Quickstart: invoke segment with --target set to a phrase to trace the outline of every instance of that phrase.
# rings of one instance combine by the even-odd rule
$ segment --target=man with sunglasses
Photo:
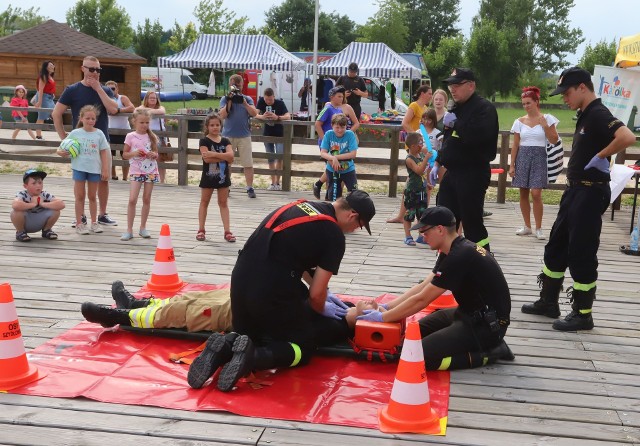
[[[99,80],[102,69],[97,58],[87,55],[83,60],[81,70],[83,74],[83,80],[68,86],[61,95],[52,112],[52,117],[56,131],[62,141],[68,135],[64,128],[63,115],[67,109],[71,108],[72,116],[72,127],[76,129],[79,119],[80,109],[86,105],[95,105],[99,111],[95,127],[101,130],[109,142],[109,124],[108,115],[114,115],[118,113],[118,107],[115,101],[115,96],[111,89],[101,85]],[[109,192],[109,184],[107,180],[99,182],[98,188],[99,210],[98,223],[115,227],[118,223],[107,215],[107,207]]]
[[[430,370],[449,370],[474,368],[500,360],[513,360],[514,356],[503,339],[510,321],[511,302],[509,289],[504,275],[495,259],[487,250],[457,234],[455,216],[447,207],[437,206],[428,209],[423,213],[418,223],[410,229],[419,231],[432,250],[438,250],[439,254],[433,269],[422,282],[414,286],[399,297],[385,305],[389,311],[367,310],[358,318],[377,322],[398,322],[422,310],[447,290],[451,291],[459,304],[458,308],[439,310],[419,320],[426,368]]]

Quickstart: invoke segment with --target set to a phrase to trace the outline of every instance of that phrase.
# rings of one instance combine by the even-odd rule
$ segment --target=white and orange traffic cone
[[[390,398],[389,404],[378,411],[379,429],[384,433],[414,433],[437,434],[441,432],[440,420],[436,412],[431,408],[429,391],[423,353],[419,326],[417,322],[412,322],[408,325],[396,376]]]
[[[9,283],[0,284],[0,391],[6,391],[29,383],[38,380],[46,375],[39,372],[37,368],[29,364],[24,347],[22,336],[12,292]]]
[[[451,291],[446,290],[443,294],[430,303],[427,307],[427,313],[431,313],[437,310],[441,309],[454,308],[458,306],[457,302]]]
[[[183,281],[179,278],[175,261],[175,257],[171,239],[169,225],[163,224],[161,229],[154,261],[151,278],[147,281],[147,289],[151,291],[178,291],[183,285]]]

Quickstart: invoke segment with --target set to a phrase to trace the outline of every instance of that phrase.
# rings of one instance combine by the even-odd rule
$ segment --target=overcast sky
[[[637,2],[628,0],[576,0],[570,15],[572,27],[581,29],[586,42],[594,44],[603,39],[610,41],[622,37],[640,33],[636,8],[631,5]],[[117,0],[118,4],[127,10],[133,27],[149,18],[152,22],[158,19],[164,28],[172,28],[175,20],[183,26],[190,21],[196,22],[192,12],[200,0]],[[249,25],[259,27],[264,24],[264,13],[273,6],[281,4],[282,0],[224,0],[224,7],[235,12],[237,17],[246,15],[249,19]],[[334,11],[342,15],[347,15],[358,24],[363,24],[377,9],[377,4],[372,1],[351,2],[349,8],[345,10],[343,0],[320,0],[320,10],[329,13]],[[39,14],[61,22],[65,22],[65,14],[75,4],[77,0],[59,0],[53,1],[31,0],[9,0],[2,3],[22,8],[39,7]],[[479,10],[479,0],[460,0],[461,7],[459,27],[468,38],[472,18]],[[583,53],[585,43],[578,48],[577,54],[568,56],[568,62],[575,64]],[[6,6],[0,6],[3,11]]]

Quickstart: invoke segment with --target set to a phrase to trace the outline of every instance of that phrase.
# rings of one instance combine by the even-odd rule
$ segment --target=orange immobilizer
[[[384,433],[413,433],[436,434],[441,432],[440,420],[436,412],[432,409],[431,405],[419,327],[417,322],[412,322],[408,325],[396,376],[390,398],[389,404],[378,411],[379,429]]]
[[[24,347],[19,323],[12,292],[9,283],[0,284],[0,391],[4,391],[12,389],[37,380],[45,376],[45,374],[39,372],[37,368],[29,364]]]
[[[171,239],[169,225],[163,224],[161,229],[151,276],[147,283],[148,290],[153,291],[178,291],[183,285],[183,281],[179,278],[175,261],[175,257]]]
[[[453,295],[451,291],[447,290],[444,293],[429,304],[426,309],[427,313],[431,313],[439,309],[456,308],[458,304]]]

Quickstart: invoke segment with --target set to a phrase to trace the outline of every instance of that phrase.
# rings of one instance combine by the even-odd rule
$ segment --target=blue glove
[[[388,304],[379,304],[378,306],[383,308],[388,311],[389,307],[388,309]]]
[[[328,289],[327,290],[327,297],[326,302],[330,302],[336,305],[345,310],[348,310],[349,307],[334,294]]]
[[[364,320],[374,322],[383,322],[382,314],[380,311],[374,310],[364,310],[362,315],[357,317],[357,320]]]
[[[438,174],[439,166],[435,165],[434,166],[429,175],[429,183],[433,186],[435,186],[437,184],[438,180]]]
[[[609,170],[610,165],[609,161],[605,158],[599,158],[596,154],[589,162],[585,167],[584,170],[588,170],[590,168],[594,168],[604,173],[610,173],[610,168]]]
[[[333,318],[339,320],[343,318],[347,314],[347,310],[336,304],[328,300],[325,303],[324,308],[321,314],[326,317]]]
[[[450,128],[454,128],[457,117],[454,112],[446,112],[443,118],[443,125],[446,127]]]

